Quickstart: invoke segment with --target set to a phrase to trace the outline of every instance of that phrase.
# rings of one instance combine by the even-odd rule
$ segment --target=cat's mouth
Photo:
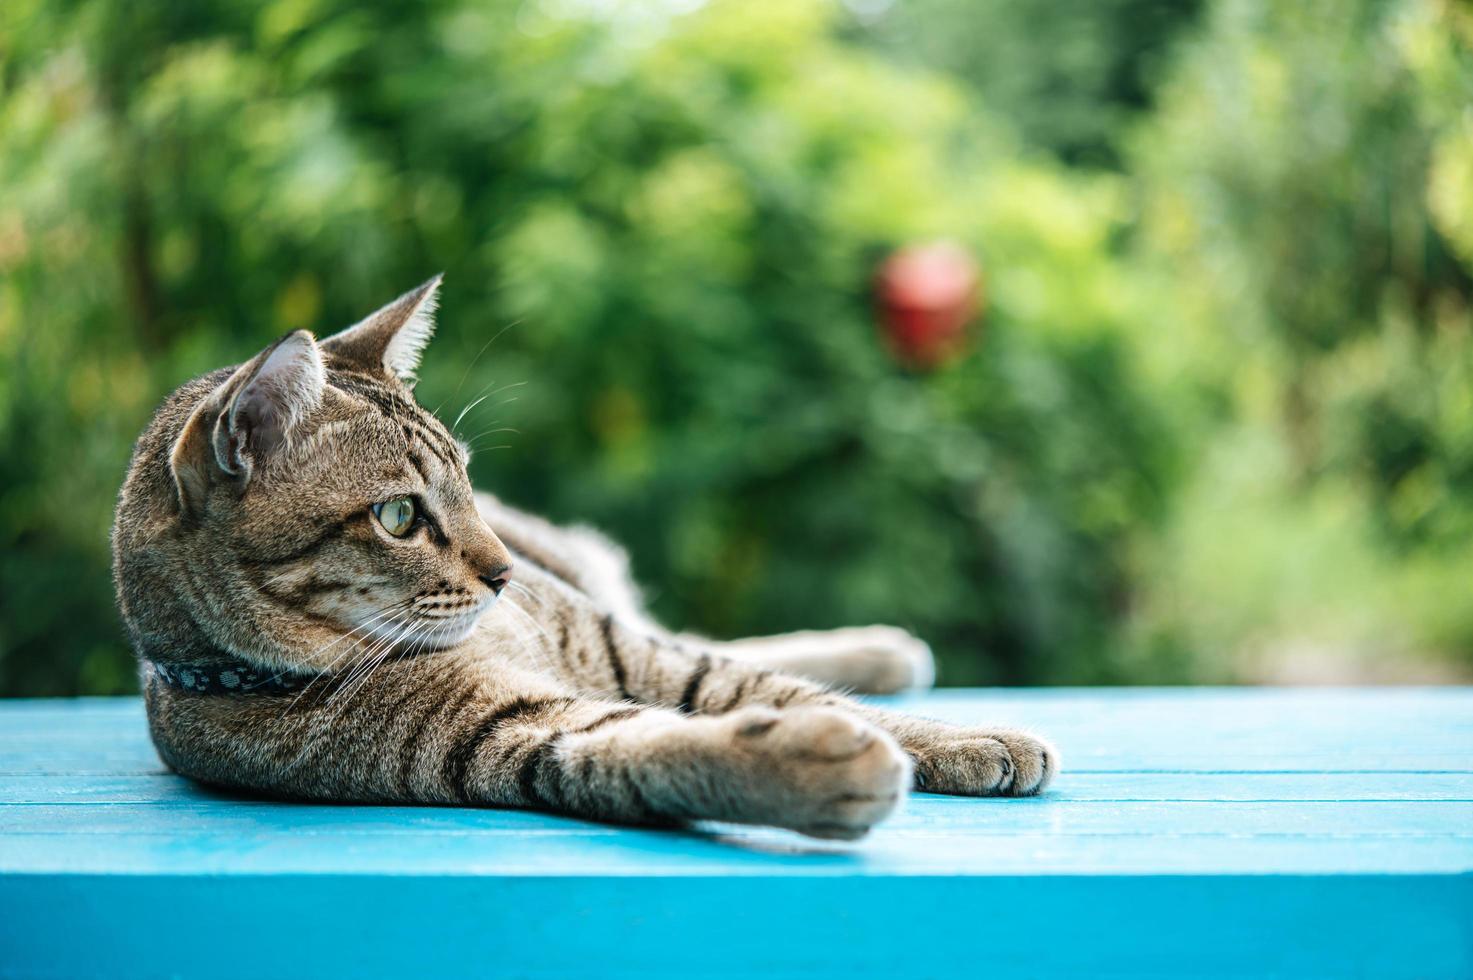
[[[405,626],[401,642],[409,649],[417,651],[429,651],[445,649],[457,645],[469,637],[482,617],[494,604],[494,597],[490,602],[479,603],[463,611],[452,614],[420,615]]]
[[[496,603],[495,594],[475,601],[457,597],[453,602],[437,595],[416,600],[411,607],[411,615],[403,627],[398,643],[408,651],[444,650],[464,641],[476,628],[476,624]]]
[[[356,647],[374,657],[407,656],[446,649],[457,645],[469,638],[484,615],[495,605],[496,596],[448,605],[444,603],[423,602],[400,608],[397,614],[379,613],[348,630],[343,640],[352,639]]]

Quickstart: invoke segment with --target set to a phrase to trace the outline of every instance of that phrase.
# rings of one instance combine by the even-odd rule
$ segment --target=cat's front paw
[[[915,762],[915,788],[926,792],[982,796],[1006,795],[1019,796],[1034,795],[1044,790],[1059,769],[1059,754],[1048,742],[1024,732],[1007,729],[956,728],[934,733],[907,746]]]
[[[864,836],[871,827],[894,812],[911,782],[909,759],[888,733],[846,712],[826,707],[805,707],[780,710],[756,707],[736,711],[724,717],[738,751],[750,758],[759,777],[751,800],[756,821],[789,828],[814,837],[851,840]]]

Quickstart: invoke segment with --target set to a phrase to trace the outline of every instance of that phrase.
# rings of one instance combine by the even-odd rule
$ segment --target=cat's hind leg
[[[929,688],[935,680],[934,658],[927,643],[896,627],[870,626],[821,631],[806,631],[719,643],[704,642],[716,652],[761,667],[802,676],[834,688],[860,693],[887,694],[908,690]]]
[[[884,626],[866,626],[823,631],[808,631],[723,642],[692,635],[674,637],[681,643],[769,669],[802,676],[834,688],[861,693],[884,694],[931,687],[936,672],[930,647],[902,629]],[[627,554],[614,543],[590,528],[559,526],[510,507],[490,495],[479,492],[476,499],[480,513],[514,551],[588,596],[596,605],[646,634],[667,637],[671,635],[648,615],[630,573]],[[512,577],[513,593],[525,588],[515,570]],[[520,607],[521,596],[511,600]]]

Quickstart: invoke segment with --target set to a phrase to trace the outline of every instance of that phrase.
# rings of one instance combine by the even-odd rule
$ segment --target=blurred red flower
[[[908,367],[927,369],[936,367],[958,356],[967,347],[967,326],[977,312],[981,302],[980,274],[977,264],[965,250],[952,243],[942,242],[900,248],[881,264],[876,277],[876,294],[881,328],[893,356]]]

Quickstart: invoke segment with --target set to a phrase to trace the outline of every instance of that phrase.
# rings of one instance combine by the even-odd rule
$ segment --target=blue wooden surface
[[[273,976],[466,974],[526,977],[775,976],[1198,975],[1473,976],[1473,689],[1293,690],[943,691],[903,703],[910,710],[952,720],[1026,724],[1048,733],[1062,748],[1066,770],[1047,796],[1024,801],[915,796],[903,814],[857,845],[817,844],[783,832],[713,825],[682,833],[622,829],[517,811],[293,805],[218,796],[164,772],[149,743],[136,699],[0,702],[0,976]]]

